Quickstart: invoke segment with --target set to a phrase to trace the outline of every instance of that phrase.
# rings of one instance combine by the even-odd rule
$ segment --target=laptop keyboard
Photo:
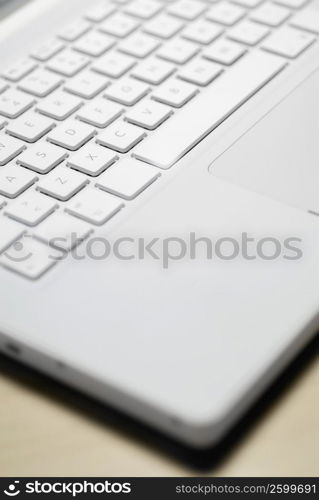
[[[319,30],[319,10],[312,10],[306,0],[279,0],[275,2],[255,0],[213,1],[189,0],[116,0],[102,3],[90,9],[84,17],[63,28],[54,39],[47,40],[27,57],[1,72],[0,81],[0,265],[27,278],[37,280],[57,262],[52,259],[52,249],[68,252],[122,210],[127,210],[131,201],[155,182],[195,145],[316,41]]]

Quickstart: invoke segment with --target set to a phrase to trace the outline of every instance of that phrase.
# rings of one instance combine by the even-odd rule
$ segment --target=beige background
[[[98,475],[105,476],[174,476],[178,475],[271,476],[319,476],[319,344],[317,340],[263,400],[234,434],[237,438],[221,448],[222,453],[210,451],[210,458],[220,459],[215,463],[205,459],[206,468],[200,470],[193,464],[186,462],[186,454],[175,446],[164,446],[165,440],[159,439],[135,426],[130,422],[84,397],[5,358],[0,357],[0,475],[7,476],[27,475],[70,476]]]

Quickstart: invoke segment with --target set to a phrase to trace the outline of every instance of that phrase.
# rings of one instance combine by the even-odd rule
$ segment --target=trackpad
[[[236,184],[279,200],[304,209],[319,212],[319,73],[317,72],[308,79],[257,124],[226,152],[211,165],[210,170],[212,174],[228,180]]]

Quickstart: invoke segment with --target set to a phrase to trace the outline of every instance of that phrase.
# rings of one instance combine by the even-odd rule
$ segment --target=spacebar
[[[177,114],[172,117],[134,150],[133,156],[141,160],[163,169],[168,169],[240,106],[284,68],[285,63],[276,56],[269,54],[260,51],[247,55],[231,69],[223,75],[214,83]]]

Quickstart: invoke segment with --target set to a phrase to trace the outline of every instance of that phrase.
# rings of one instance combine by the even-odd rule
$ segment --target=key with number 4
[[[60,85],[62,81],[61,77],[53,74],[46,70],[38,69],[26,77],[21,82],[18,86],[20,89],[38,97],[42,97],[46,96],[54,90]]]

